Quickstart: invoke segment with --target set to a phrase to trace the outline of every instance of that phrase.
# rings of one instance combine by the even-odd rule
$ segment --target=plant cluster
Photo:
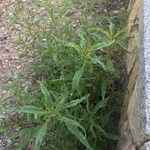
[[[12,94],[16,102],[17,103],[5,110],[6,113],[15,112],[19,113],[19,117],[12,119],[10,115],[9,118],[11,126],[21,127],[16,136],[21,138],[20,143],[17,147],[17,149],[26,149],[29,143],[33,139],[33,149],[37,150],[41,149],[46,150],[55,150],[86,149],[90,150],[107,149],[106,140],[109,139],[117,140],[118,136],[112,134],[107,131],[111,115],[114,108],[110,107],[115,104],[114,96],[113,81],[117,76],[117,70],[115,69],[112,57],[113,50],[120,47],[124,50],[126,50],[124,42],[126,40],[125,29],[118,29],[109,19],[105,27],[102,28],[95,23],[91,23],[88,17],[89,10],[88,3],[82,2],[82,6],[80,8],[81,14],[75,17],[71,16],[67,17],[66,15],[73,2],[65,0],[55,4],[51,1],[47,0],[40,0],[36,2],[37,7],[43,9],[45,18],[43,18],[29,7],[22,6],[18,6],[15,11],[13,21],[21,27],[19,41],[22,46],[26,51],[28,57],[33,59],[29,73],[29,76],[33,78],[36,86],[36,91],[29,88],[22,87],[21,83],[16,81],[12,89]],[[79,25],[75,30],[73,27],[73,22],[76,17],[79,21]],[[43,20],[46,21],[47,25],[43,28]]]

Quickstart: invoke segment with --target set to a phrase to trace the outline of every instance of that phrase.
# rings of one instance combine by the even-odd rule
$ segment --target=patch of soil
[[[9,97],[9,93],[5,90],[4,91],[3,87],[10,78],[16,78],[20,73],[20,75],[24,75],[26,71],[26,69],[28,65],[29,64],[27,60],[23,59],[20,59],[19,57],[21,50],[19,46],[14,43],[14,42],[17,37],[18,32],[11,24],[11,20],[15,6],[19,3],[23,3],[26,1],[24,0],[19,0],[21,1],[15,0],[1,0],[0,3],[0,100],[5,100],[5,102],[7,101]],[[7,138],[5,135],[0,135],[0,150],[8,150],[12,149],[10,147],[11,141],[8,136]],[[0,124],[4,115],[0,114]],[[0,107],[1,109],[1,104]]]

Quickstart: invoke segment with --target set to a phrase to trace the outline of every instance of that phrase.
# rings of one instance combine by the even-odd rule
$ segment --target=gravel
[[[30,2],[29,0],[0,0],[0,99],[8,99],[9,95],[9,93],[5,90],[3,88],[3,84],[10,78],[14,78],[20,74],[24,75],[26,71],[25,71],[28,65],[28,61],[27,60],[19,59],[19,55],[21,50],[20,47],[13,43],[17,37],[17,35],[18,31],[11,25],[11,20],[13,13],[13,11],[17,3]],[[8,137],[4,135],[0,135],[0,150],[11,150],[11,146],[12,142]],[[0,122],[4,116],[5,115],[0,114]],[[0,108],[2,107],[0,104]]]

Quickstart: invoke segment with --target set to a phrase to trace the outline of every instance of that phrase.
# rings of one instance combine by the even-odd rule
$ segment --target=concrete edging
[[[128,32],[133,33],[134,37],[129,40],[129,50],[131,50],[131,54],[127,54],[126,66],[127,64],[127,72],[129,76],[129,80],[127,89],[125,97],[121,116],[120,125],[121,138],[118,143],[117,150],[150,150],[150,0],[130,0],[129,11]]]

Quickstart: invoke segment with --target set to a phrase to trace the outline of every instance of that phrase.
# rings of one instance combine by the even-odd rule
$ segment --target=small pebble
[[[20,131],[20,129],[22,128],[18,127],[14,130],[16,131]]]
[[[2,33],[0,33],[0,41],[3,41],[7,39],[7,37]]]

